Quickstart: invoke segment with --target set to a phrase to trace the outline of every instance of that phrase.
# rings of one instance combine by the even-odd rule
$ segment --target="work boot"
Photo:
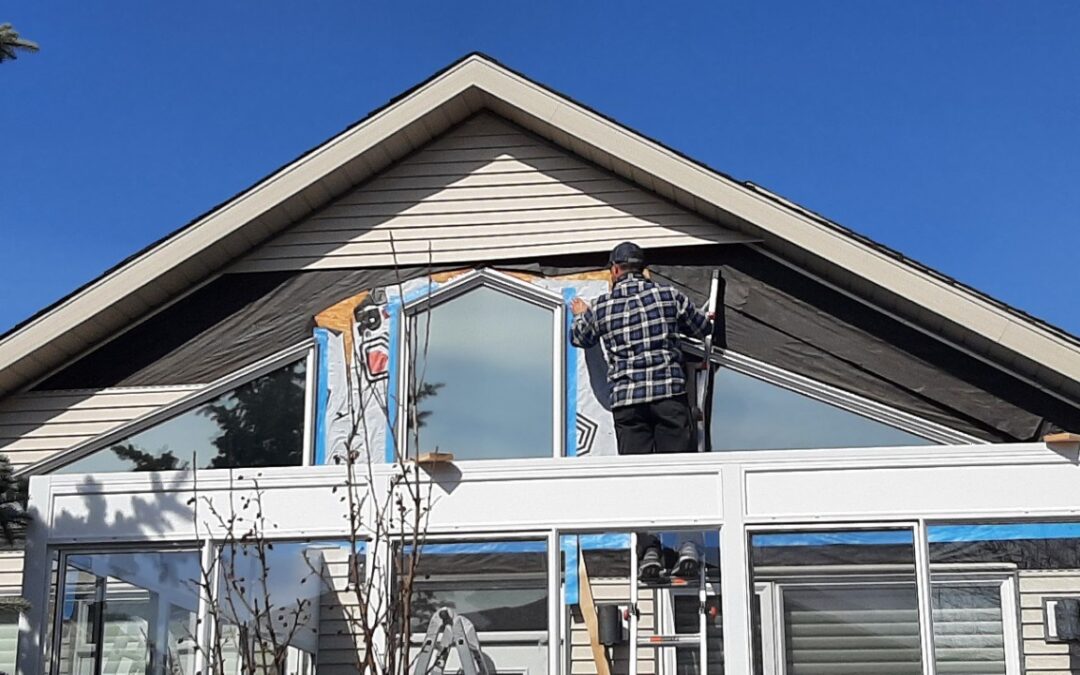
[[[654,582],[658,580],[663,569],[661,550],[659,544],[648,546],[644,551],[639,561],[638,576],[640,582]]]
[[[684,541],[679,547],[677,560],[671,571],[671,576],[687,579],[695,578],[699,574],[701,563],[701,557],[700,552],[696,544],[691,541]]]

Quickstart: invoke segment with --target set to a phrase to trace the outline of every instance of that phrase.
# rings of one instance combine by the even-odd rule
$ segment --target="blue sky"
[[[751,180],[1072,332],[1080,333],[1076,294],[1080,269],[1080,3],[1062,0],[1037,2],[822,2],[593,3],[282,1],[187,2],[10,0],[0,5],[0,18],[41,44],[43,51],[0,65],[4,104],[0,109],[4,157],[0,170],[0,332],[318,143],[463,54],[477,49],[739,179]]]

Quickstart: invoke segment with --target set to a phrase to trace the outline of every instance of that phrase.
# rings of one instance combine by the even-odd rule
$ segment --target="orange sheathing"
[[[354,314],[356,307],[370,295],[370,291],[365,291],[345,299],[318,313],[315,317],[316,326],[336,331],[343,335],[344,342],[346,363],[351,363],[353,352],[353,336]]]

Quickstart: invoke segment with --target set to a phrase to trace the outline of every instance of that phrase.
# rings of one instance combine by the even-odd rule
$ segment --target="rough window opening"
[[[562,366],[557,346],[561,344],[561,327],[558,321],[558,302],[539,302],[482,283],[446,299],[438,298],[408,316],[407,385],[409,401],[405,432],[409,456],[433,452],[450,453],[457,459],[479,459],[549,457],[556,453],[561,434],[556,433],[562,412],[555,407],[561,379],[555,368]]]
[[[299,465],[303,463],[306,361],[300,360],[290,365],[267,373],[166,420],[106,446],[53,471],[60,474],[252,467]]]

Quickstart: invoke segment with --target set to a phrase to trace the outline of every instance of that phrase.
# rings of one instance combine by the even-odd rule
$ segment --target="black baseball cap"
[[[609,265],[632,263],[632,264],[645,265],[645,255],[643,249],[632,242],[623,242],[614,247],[609,256]]]

